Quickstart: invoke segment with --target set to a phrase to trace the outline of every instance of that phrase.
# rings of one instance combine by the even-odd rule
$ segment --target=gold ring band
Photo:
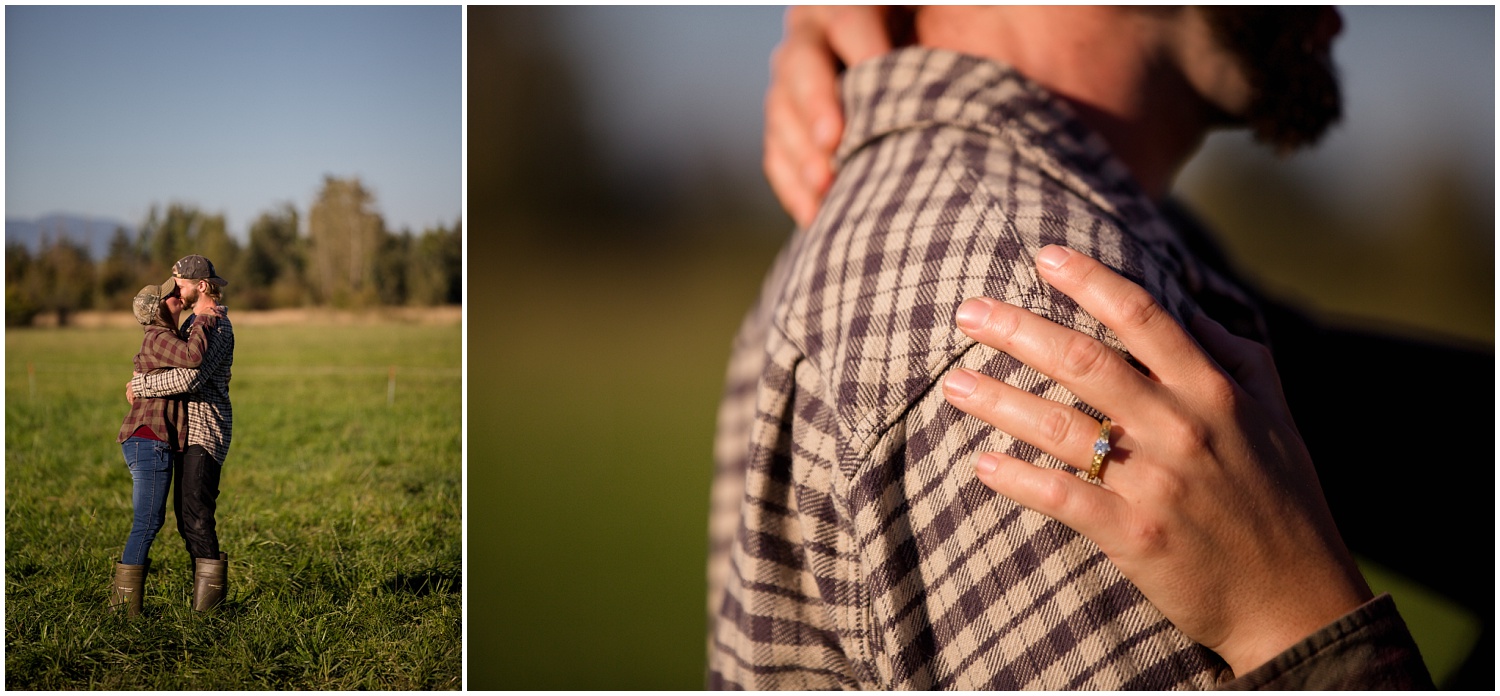
[[[1088,475],[1089,479],[1096,482],[1100,482],[1100,472],[1106,456],[1111,449],[1110,438],[1112,423],[1107,417],[1102,420],[1098,438],[1093,446],[1093,454],[1092,465]]]

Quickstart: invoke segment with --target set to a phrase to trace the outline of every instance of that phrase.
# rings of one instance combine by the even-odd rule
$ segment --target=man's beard
[[[1314,7],[1272,7],[1217,6],[1202,8],[1216,39],[1233,54],[1245,73],[1252,91],[1249,110],[1239,119],[1251,128],[1255,138],[1283,154],[1315,143],[1341,116],[1341,98],[1337,77],[1327,52],[1314,45],[1324,8]]]

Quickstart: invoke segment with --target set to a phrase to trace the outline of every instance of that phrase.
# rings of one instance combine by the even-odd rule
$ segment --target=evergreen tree
[[[292,203],[284,203],[277,208],[260,214],[250,228],[248,248],[243,266],[245,282],[237,296],[247,308],[261,309],[273,307],[302,306],[307,298],[303,281],[306,262],[306,240],[299,235],[299,215]]]
[[[375,303],[380,298],[376,283],[376,262],[385,235],[384,222],[376,211],[374,196],[358,179],[340,179],[329,175],[309,214],[309,283],[322,303],[338,306],[363,306]]]
[[[148,259],[140,253],[124,229],[118,226],[111,239],[108,255],[98,268],[98,291],[95,305],[106,310],[127,307],[136,292],[145,284],[164,280],[168,274],[167,269],[157,269],[157,273],[152,273]]]

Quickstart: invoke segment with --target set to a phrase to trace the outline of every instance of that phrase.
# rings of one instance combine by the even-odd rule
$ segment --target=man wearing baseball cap
[[[181,281],[188,281],[196,286],[196,281],[206,281],[218,287],[226,286],[228,281],[218,276],[212,263],[206,258],[200,255],[194,254],[183,257],[174,264],[172,274],[173,278],[178,280],[179,287],[186,285]]]
[[[173,496],[179,531],[194,562],[194,589],[192,609],[203,612],[221,603],[227,592],[227,555],[219,548],[215,516],[221,469],[228,454],[232,431],[232,411],[229,392],[234,346],[233,328],[222,307],[222,289],[229,282],[218,275],[209,259],[193,253],[175,262],[171,273],[183,302],[198,311],[202,302],[219,309],[219,317],[208,334],[208,348],[198,369],[182,368],[135,376],[129,387],[134,398],[161,398],[184,395],[187,402],[187,433],[179,467],[174,467]],[[181,331],[189,331],[195,318],[190,316]]]

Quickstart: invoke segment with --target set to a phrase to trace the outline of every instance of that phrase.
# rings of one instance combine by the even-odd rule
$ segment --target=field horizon
[[[236,326],[275,326],[304,325],[316,322],[340,326],[357,325],[375,325],[392,323],[427,325],[431,326],[462,323],[464,308],[460,305],[446,305],[434,307],[375,307],[359,310],[310,307],[263,310],[236,310],[232,302],[226,305]],[[59,328],[56,314],[51,312],[39,314],[31,325],[6,328],[21,330],[35,329],[114,328],[136,327],[138,324],[131,313],[122,309],[114,311],[89,310],[69,313],[69,326]]]

